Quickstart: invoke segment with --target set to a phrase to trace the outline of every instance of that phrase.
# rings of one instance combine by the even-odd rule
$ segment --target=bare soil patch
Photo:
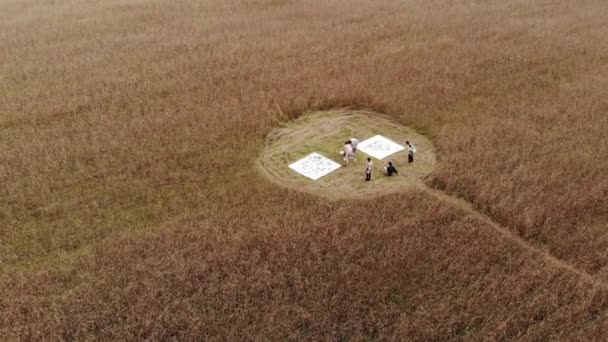
[[[400,191],[422,184],[424,178],[430,174],[436,163],[436,155],[434,146],[428,138],[412,129],[397,122],[389,116],[371,111],[339,109],[306,113],[296,120],[290,122],[274,130],[267,136],[266,145],[258,160],[258,165],[261,172],[276,184],[332,199],[361,199],[370,198]],[[410,164],[407,160],[407,150],[401,151],[381,160],[373,158],[374,170],[372,181],[368,182],[364,181],[364,171],[368,155],[361,151],[357,152],[357,160],[345,164],[340,153],[345,140],[356,138],[362,141],[379,134],[405,147],[406,140],[412,142],[417,150],[415,161]],[[288,165],[313,152],[317,152],[339,163],[344,166],[314,182],[290,169]],[[382,171],[384,163],[392,161],[399,171],[399,175],[390,177],[385,176]]]

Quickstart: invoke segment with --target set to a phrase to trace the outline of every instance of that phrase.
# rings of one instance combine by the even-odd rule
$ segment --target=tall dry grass
[[[381,1],[179,1],[0,1],[0,282],[0,335],[8,339],[25,338],[82,339],[87,338],[332,339],[469,340],[523,339],[602,340],[608,327],[607,293],[505,241],[465,212],[420,193],[405,193],[368,202],[350,201],[332,202],[279,188],[255,172],[254,162],[265,136],[275,126],[308,110],[354,105],[386,113],[432,136],[440,153],[440,166],[428,184],[469,200],[475,207],[535,246],[607,282],[608,152],[608,103],[605,96],[608,86],[608,5],[603,1]]]

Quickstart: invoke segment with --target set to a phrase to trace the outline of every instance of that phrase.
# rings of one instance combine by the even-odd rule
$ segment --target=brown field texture
[[[154,1],[150,0],[0,0],[0,340],[148,340],[481,341],[604,341],[608,339],[608,5],[605,0],[452,0],[309,0]],[[268,134],[308,111],[354,107],[383,113],[429,137],[437,151],[437,163],[423,186],[367,200],[327,198],[275,184],[256,167]]]

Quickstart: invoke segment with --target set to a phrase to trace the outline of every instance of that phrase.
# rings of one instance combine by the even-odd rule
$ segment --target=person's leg
[[[414,158],[413,159],[413,154],[408,154],[408,162],[411,163],[413,162]]]

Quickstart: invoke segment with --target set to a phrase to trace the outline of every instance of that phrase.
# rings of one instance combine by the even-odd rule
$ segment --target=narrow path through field
[[[503,237],[515,243],[524,249],[543,258],[548,263],[565,270],[578,276],[588,283],[596,287],[608,289],[608,284],[583,270],[576,267],[531,244],[519,236],[513,233],[507,228],[500,225],[487,216],[473,208],[469,202],[449,195],[444,192],[421,185],[419,189],[437,199],[451,204],[465,211],[482,222],[486,224]]]

